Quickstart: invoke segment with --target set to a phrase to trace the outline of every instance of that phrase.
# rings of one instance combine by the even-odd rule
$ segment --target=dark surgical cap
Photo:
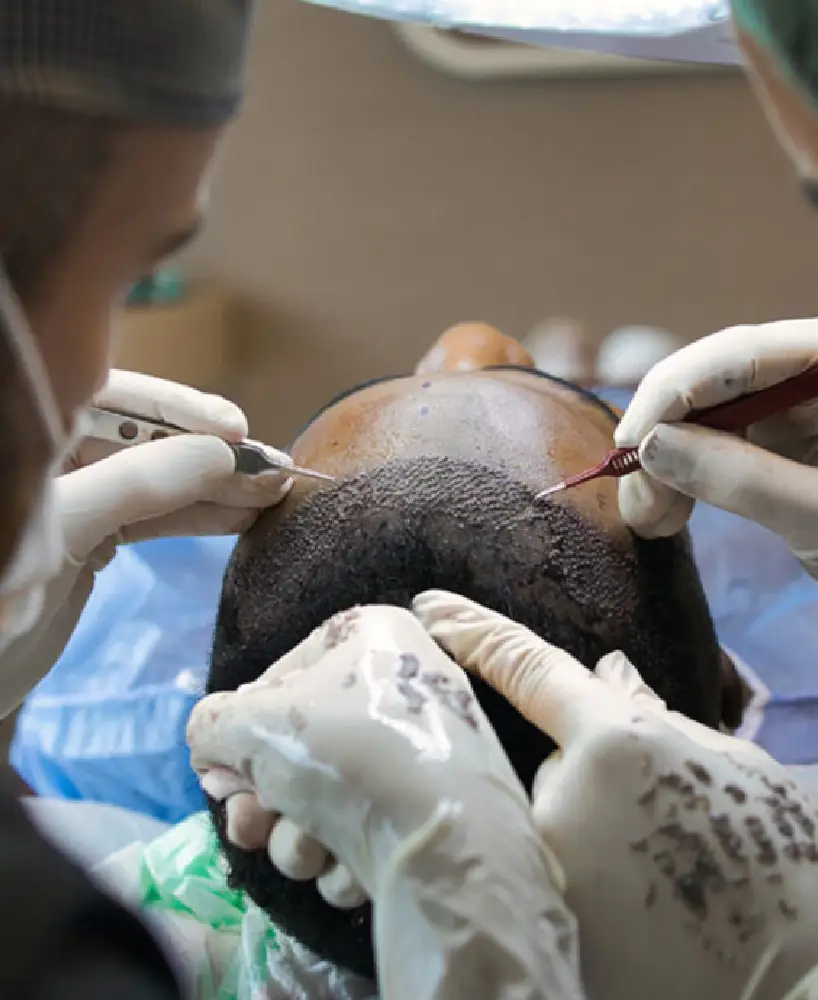
[[[254,0],[0,0],[0,99],[18,100],[137,122],[196,127],[217,126],[230,118],[239,106],[243,92],[247,52]]]

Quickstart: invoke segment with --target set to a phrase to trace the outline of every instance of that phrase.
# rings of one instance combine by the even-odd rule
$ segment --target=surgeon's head
[[[751,79],[779,140],[795,166],[805,192],[813,203],[818,203],[818,0],[732,0],[732,11],[737,38],[747,60]]]
[[[105,377],[110,360],[112,316],[130,285],[183,245],[199,226],[204,206],[207,169],[222,130],[239,105],[253,1],[245,0],[69,0],[7,0],[0,13],[0,258],[26,313],[65,424]],[[0,454],[0,484],[7,499],[20,493],[20,502],[9,503],[0,533],[13,539],[19,518],[8,507],[24,511],[40,484],[48,453],[36,432],[37,410],[7,342],[0,337],[0,424],[4,429]],[[7,546],[0,536],[0,557]]]
[[[358,387],[328,404],[302,431],[292,447],[295,461],[335,475],[337,483],[326,486],[299,480],[283,505],[266,513],[239,543],[226,576],[215,637],[210,690],[233,689],[255,678],[332,614],[356,604],[389,603],[407,607],[415,594],[432,587],[457,592],[517,620],[592,666],[607,652],[622,648],[652,686],[674,707],[711,726],[720,721],[719,652],[686,537],[647,542],[636,539],[620,521],[614,483],[604,480],[550,500],[536,500],[537,491],[598,462],[611,445],[616,416],[590,394],[526,368],[505,367],[485,370],[435,372],[383,380]],[[264,853],[246,853],[225,844],[234,880],[286,930],[323,957],[360,973],[373,973],[369,907],[340,912],[325,903],[314,885],[291,882],[274,870]],[[475,681],[476,693],[525,787],[553,745],[490,689]]]

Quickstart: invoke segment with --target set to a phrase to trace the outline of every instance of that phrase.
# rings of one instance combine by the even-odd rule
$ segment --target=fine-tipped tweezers
[[[179,435],[195,433],[178,425],[122,411],[98,407],[90,407],[91,426],[90,436],[100,440],[124,446],[130,446]],[[237,443],[226,442],[236,455],[236,472],[252,476],[273,472],[280,472],[287,475],[329,482],[334,482],[334,477],[317,471],[288,464],[280,452],[258,441],[247,439]]]
[[[689,413],[684,422],[723,432],[739,432],[760,421],[814,399],[818,398],[818,365],[814,365],[801,373],[786,380],[710,407]],[[599,465],[573,476],[540,492],[535,499],[547,497],[600,478],[619,478],[641,469],[641,463],[638,448],[618,448],[610,451]]]

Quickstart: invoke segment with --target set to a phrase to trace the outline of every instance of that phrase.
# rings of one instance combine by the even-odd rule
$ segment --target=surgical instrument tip
[[[607,454],[601,463],[591,469],[570,477],[542,491],[535,496],[536,500],[553,495],[588,481],[603,477],[621,477],[636,471],[640,468],[638,449],[632,448],[614,449]]]
[[[310,469],[298,466],[294,466],[288,470],[293,475],[318,481],[332,482],[336,482],[336,477]]]
[[[569,485],[567,481],[562,481],[538,493],[535,498],[537,500],[562,492],[567,489]]]
[[[690,412],[684,422],[718,431],[734,433],[745,429],[760,421],[814,399],[818,398],[818,365],[813,365],[800,374],[775,384],[705,409]],[[603,477],[618,478],[639,470],[641,463],[637,448],[618,448],[609,452],[599,465],[544,490],[536,495],[535,499],[540,499],[580,484]]]
[[[236,471],[242,474],[251,475],[258,475],[267,472],[274,472],[311,479],[318,481],[335,482],[335,477],[310,469],[288,464],[286,455],[260,442],[248,439],[240,443],[231,445],[236,457]]]

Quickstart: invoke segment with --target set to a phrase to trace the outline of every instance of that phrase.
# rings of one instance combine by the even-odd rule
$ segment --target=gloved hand
[[[620,480],[619,497],[623,519],[644,537],[666,536],[680,531],[690,514],[696,498],[756,521],[784,538],[811,575],[818,576],[818,439],[818,402],[812,402],[752,426],[744,438],[677,423],[691,410],[707,407],[790,378],[818,362],[818,318],[728,329],[691,344],[655,366],[643,380],[616,431],[617,447],[639,447],[643,470]]]
[[[594,673],[519,625],[461,597],[432,590],[415,598],[414,611],[432,635],[463,667],[475,671],[561,747],[541,768],[534,786],[534,820],[565,873],[567,902],[578,920],[583,981],[591,1000],[690,1000],[779,1000],[818,960],[818,847],[815,806],[778,763],[756,746],[706,728],[668,710],[620,652],[604,657]]]
[[[575,924],[562,900],[555,872],[533,826],[528,799],[460,669],[441,652],[409,612],[385,606],[359,608],[337,615],[255,681],[235,692],[209,695],[193,711],[188,730],[192,762],[208,795],[227,802],[228,835],[242,847],[267,847],[274,864],[293,852],[293,824],[301,830],[298,858],[311,859],[324,895],[327,882],[360,885],[374,902],[374,933],[381,1000],[535,1000],[579,1000]],[[343,864],[327,861],[327,850]]]
[[[238,442],[248,435],[247,420],[239,408],[221,397],[205,394],[178,384],[139,374],[115,370],[93,403],[167,421],[203,433],[169,438],[125,448],[88,438],[81,441],[68,466],[71,470],[57,480],[57,499],[64,527],[68,555],[61,574],[49,586],[45,610],[35,629],[14,643],[0,659],[0,712],[7,715],[48,671],[61,654],[91,593],[95,572],[105,566],[114,555],[117,544],[167,536],[229,534],[246,530],[262,510],[283,500],[292,482],[284,473],[251,477],[235,474],[235,455],[222,439]]]

